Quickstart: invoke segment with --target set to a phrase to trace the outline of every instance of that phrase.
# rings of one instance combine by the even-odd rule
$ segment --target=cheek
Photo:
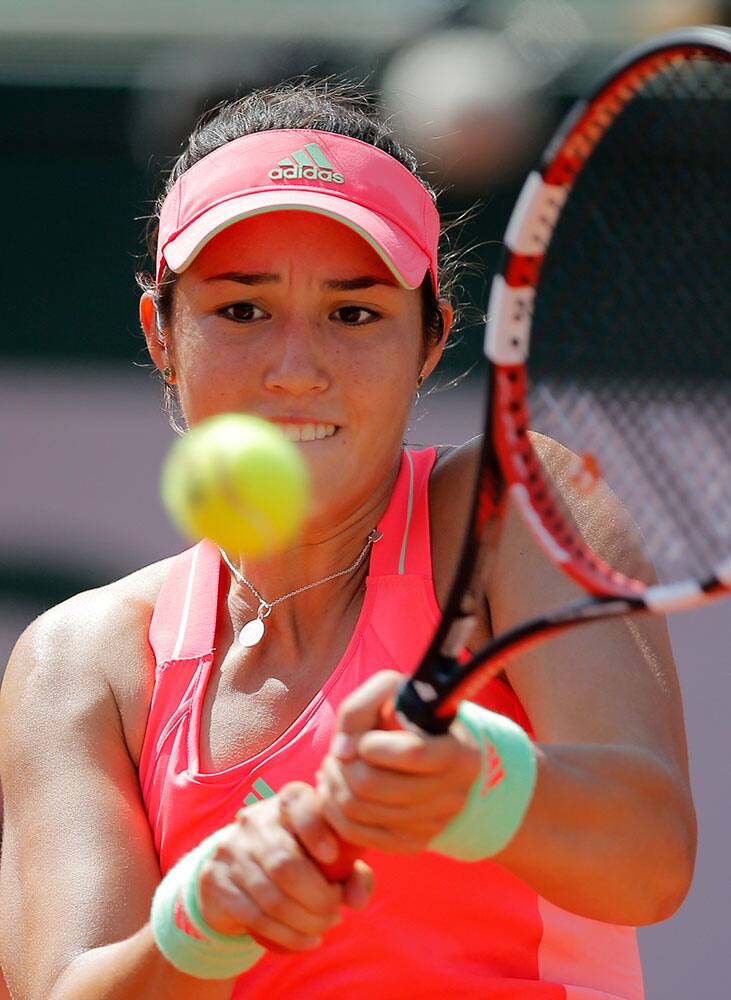
[[[361,460],[388,466],[393,458],[393,454],[400,449],[415,397],[415,374],[412,379],[412,368],[416,368],[416,359],[412,365],[411,360],[387,356],[379,359],[377,363],[353,372],[347,394],[350,398],[350,421],[355,432],[352,439],[357,442]]]
[[[358,438],[368,441],[377,452],[394,441],[400,442],[411,410],[414,394],[411,390],[411,379],[401,370],[390,362],[384,362],[382,366],[367,371],[354,372],[346,390],[349,401],[349,421],[356,429]]]
[[[416,389],[416,379],[420,369],[423,351],[421,340],[415,337],[413,330],[397,328],[380,342],[373,344],[364,344],[362,348],[343,355],[343,366],[348,368],[350,378],[354,384],[361,385],[380,396],[389,396],[408,405]]]
[[[207,350],[197,350],[190,343],[181,354],[176,369],[178,380],[178,393],[183,411],[189,423],[194,423],[224,411],[247,409],[246,378],[236,376],[243,368],[218,352]]]

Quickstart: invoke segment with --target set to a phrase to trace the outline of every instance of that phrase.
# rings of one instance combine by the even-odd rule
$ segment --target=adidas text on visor
[[[209,240],[232,223],[260,213],[292,209],[310,211],[331,217],[356,231],[374,248],[404,288],[418,288],[428,270],[436,292],[439,216],[431,196],[413,174],[389,154],[359,140],[327,132],[305,129],[264,131],[235,139],[203,157],[178,179],[163,202],[160,216],[156,269],[158,283],[165,265],[178,274],[186,269]]]

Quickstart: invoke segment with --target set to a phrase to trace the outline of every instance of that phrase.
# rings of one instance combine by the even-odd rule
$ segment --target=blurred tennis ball
[[[228,552],[256,559],[284,549],[298,534],[309,505],[310,492],[307,468],[298,450],[274,424],[250,415],[227,413],[208,419],[195,426],[175,442],[164,461],[161,478],[161,498],[169,516],[181,533],[192,539],[208,538]]]

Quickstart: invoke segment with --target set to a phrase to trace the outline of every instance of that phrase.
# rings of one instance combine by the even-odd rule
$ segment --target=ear
[[[149,353],[154,364],[160,371],[170,363],[168,344],[154,300],[153,293],[145,290],[140,300],[139,307],[139,315],[141,326],[145,336]]]
[[[427,378],[436,367],[441,357],[452,327],[454,319],[454,309],[448,300],[441,298],[438,303],[440,312],[442,317],[442,334],[438,342],[431,344],[427,350],[425,359],[421,369],[420,374]]]

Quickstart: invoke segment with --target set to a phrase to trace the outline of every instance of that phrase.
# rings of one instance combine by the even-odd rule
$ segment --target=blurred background
[[[731,3],[720,0],[209,0],[0,0],[0,187],[3,203],[2,311],[0,321],[0,673],[18,633],[41,611],[80,590],[103,584],[183,547],[161,512],[157,490],[159,463],[172,438],[137,323],[134,272],[146,268],[142,231],[160,186],[160,176],[199,114],[219,100],[301,74],[360,82],[401,135],[417,149],[449,219],[473,209],[451,237],[467,254],[459,298],[467,305],[460,338],[448,353],[438,385],[423,396],[410,435],[414,442],[456,443],[478,430],[481,318],[504,227],[521,182],[563,111],[624,48],[662,31],[687,24],[731,24]],[[673,637],[683,686],[700,826],[699,862],[693,891],[677,917],[640,933],[649,1000],[721,999],[726,997],[726,915],[731,895],[729,780],[722,733],[731,699],[728,605],[673,620]]]

